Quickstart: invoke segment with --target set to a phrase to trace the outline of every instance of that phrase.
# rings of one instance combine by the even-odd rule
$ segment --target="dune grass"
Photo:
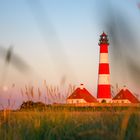
[[[111,113],[113,112],[107,112],[77,111],[57,110],[53,111],[49,110],[44,112],[32,111],[22,111],[10,112],[6,114],[6,116],[5,117],[2,111],[0,114],[0,139],[3,140],[80,140],[91,140],[127,140],[139,140],[140,138],[139,129],[140,131],[140,114],[137,112],[130,113],[129,111]]]

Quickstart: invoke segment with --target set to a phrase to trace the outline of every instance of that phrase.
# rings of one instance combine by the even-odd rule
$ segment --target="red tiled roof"
[[[127,89],[123,89],[112,99],[115,100],[119,100],[120,98],[120,100],[124,99],[128,99],[131,103],[139,103],[139,100]]]
[[[85,88],[81,89],[82,88],[78,88],[66,99],[83,99],[87,102],[91,103],[92,102],[99,102],[96,100],[97,99],[93,97]]]

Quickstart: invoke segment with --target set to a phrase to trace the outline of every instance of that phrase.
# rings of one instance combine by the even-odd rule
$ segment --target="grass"
[[[10,97],[8,100],[8,107],[6,108],[2,107],[3,111],[0,112],[0,140],[140,140],[140,132],[139,134],[140,126],[140,106],[133,105],[129,106],[125,106],[119,105],[115,106],[111,106],[108,104],[88,106],[71,106],[62,104],[44,105],[46,104],[55,103],[63,103],[68,95],[72,93],[75,88],[74,86],[69,85],[69,87],[64,94],[60,94],[61,92],[60,88],[56,86],[55,87],[51,86],[47,86],[45,85],[46,93],[43,95],[40,88],[34,88],[33,86],[29,87],[25,86],[25,89],[21,89],[21,93],[23,101],[24,101],[19,111],[8,111],[8,109],[12,108],[12,102]],[[43,98],[44,104],[40,103]],[[39,102],[34,102],[36,100]]]
[[[139,132],[140,128],[140,113],[136,112],[125,111],[117,112],[111,113],[113,112],[85,111],[87,110],[81,111],[70,111],[65,109],[63,110],[47,110],[43,112],[35,111],[20,111],[10,112],[5,115],[1,111],[0,116],[0,139],[5,140],[80,140],[117,140],[140,140],[140,136]]]

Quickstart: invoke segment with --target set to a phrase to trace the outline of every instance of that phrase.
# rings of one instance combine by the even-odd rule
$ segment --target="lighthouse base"
[[[98,102],[101,103],[112,103],[112,99],[110,98],[97,98]]]

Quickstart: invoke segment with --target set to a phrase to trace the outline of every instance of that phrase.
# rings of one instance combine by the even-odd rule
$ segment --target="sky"
[[[77,86],[82,82],[92,94],[96,96],[98,75],[99,51],[98,43],[100,34],[104,31],[106,32],[106,28],[104,28],[104,22],[108,14],[108,5],[111,5],[112,9],[116,9],[117,13],[122,13],[122,17],[128,18],[126,22],[130,24],[130,27],[134,33],[133,37],[137,39],[137,45],[139,41],[138,37],[140,28],[139,24],[140,22],[140,12],[137,5],[138,0],[117,0],[119,1],[109,0],[106,1],[102,0],[19,0],[0,0],[0,46],[6,49],[13,45],[13,53],[23,59],[30,67],[30,73],[25,73],[18,70],[13,64],[9,63],[6,67],[4,59],[2,56],[0,60],[1,92],[1,100],[8,94],[3,91],[3,86],[7,93],[7,88],[10,90],[11,85],[15,84],[15,92],[13,96],[16,98],[19,93],[19,89],[26,84],[37,85],[41,85],[43,80],[46,80],[46,83],[55,85],[63,83],[64,84],[73,84]],[[123,87],[124,82],[134,91],[138,92],[140,90],[135,88],[135,84],[130,82],[130,80],[126,78],[126,80],[121,79],[123,74],[119,74],[115,78],[115,72],[112,71],[115,64],[111,57],[111,53],[110,55],[111,79],[111,83],[114,84],[118,83]],[[4,74],[4,81],[3,77]]]

